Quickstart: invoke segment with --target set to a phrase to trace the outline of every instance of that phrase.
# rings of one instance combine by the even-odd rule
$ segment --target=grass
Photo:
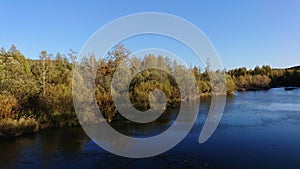
[[[15,136],[19,136],[24,134],[33,133],[39,131],[40,127],[40,125],[38,121],[32,118],[21,118],[18,120],[10,118],[6,118],[8,119],[0,120],[0,137]]]

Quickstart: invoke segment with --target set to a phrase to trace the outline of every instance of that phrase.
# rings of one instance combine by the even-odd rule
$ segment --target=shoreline
[[[40,122],[37,120],[33,118],[26,118],[22,117],[19,119],[11,119],[13,118],[4,119],[0,120],[0,138],[19,137],[25,135],[34,134],[39,132],[43,130],[52,129],[56,129],[66,127],[70,128],[75,127],[81,127],[80,123],[78,121],[76,116],[76,118],[69,121],[58,122],[59,124],[54,125],[50,123],[46,123]],[[265,91],[276,88],[282,88],[286,89],[288,87],[280,86],[275,86],[277,87],[263,88],[244,88],[236,89],[236,92],[259,91]],[[191,101],[195,99],[196,98],[187,98],[189,99],[181,100],[177,100],[172,104],[168,105],[168,107],[173,108],[177,106],[181,101]],[[205,98],[210,97],[213,95],[210,93],[201,93],[198,98]],[[288,88],[298,89],[300,87],[296,87],[290,86]],[[226,96],[231,96],[235,94],[233,93],[228,93],[230,94],[226,94]],[[287,91],[292,91],[290,90],[284,90]]]

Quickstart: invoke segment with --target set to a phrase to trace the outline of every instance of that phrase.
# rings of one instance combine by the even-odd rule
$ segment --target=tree
[[[271,70],[272,70],[270,66],[268,65],[263,65],[261,69],[262,69],[262,73],[261,74],[269,76],[271,74]]]
[[[256,66],[253,72],[254,74],[253,75],[261,74],[261,70],[259,66]]]
[[[69,56],[72,63],[75,64],[77,62],[78,56],[77,57],[78,52],[74,51],[76,50],[70,49],[69,50],[68,56]]]
[[[2,46],[1,49],[1,55],[4,56],[6,52],[5,48]]]
[[[108,52],[108,59],[112,61],[110,66],[115,67],[115,68],[119,66],[122,61],[124,62],[128,59],[130,54],[131,54],[130,50],[123,45],[121,44],[117,44],[112,50]]]
[[[10,54],[14,54],[20,52],[16,49],[18,48],[13,44],[12,44],[8,52]]]
[[[6,91],[12,95],[17,99],[20,106],[21,107],[20,112],[28,110],[30,103],[30,98],[34,96],[37,92],[38,90],[35,79],[34,78],[30,71],[30,66],[28,62],[24,56],[18,53],[12,54],[14,53],[7,53],[5,57],[1,56],[0,57],[1,66],[0,67],[1,72],[0,73],[0,90],[5,91]]]
[[[226,84],[226,93],[229,94],[233,94],[236,89],[236,85],[234,81],[231,76],[230,76],[226,74],[225,76]]]
[[[46,80],[49,69],[49,61],[51,57],[51,54],[48,54],[47,51],[43,50],[45,51],[41,51],[40,58],[40,59],[42,66],[40,69],[41,73],[40,71],[42,77],[41,81],[43,92],[43,96],[45,96],[46,90]]]
[[[237,73],[238,75],[239,76],[248,74],[247,73],[247,68],[245,67],[241,67],[243,68],[239,68]]]

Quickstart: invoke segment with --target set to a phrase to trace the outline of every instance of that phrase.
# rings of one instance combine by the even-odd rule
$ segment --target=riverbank
[[[54,117],[51,121],[45,122],[46,121],[41,122],[41,121],[34,118],[24,117],[20,117],[22,118],[16,119],[9,118],[0,120],[0,138],[3,137],[16,137],[24,135],[31,134],[38,132],[42,130],[53,128],[72,127],[79,127],[80,125],[78,119],[73,117],[74,118],[68,118]]]
[[[236,90],[240,92],[253,91],[259,91],[273,89],[271,87],[267,87],[261,88],[249,87],[251,88],[239,88]]]
[[[15,119],[9,118],[0,120],[0,138],[3,137],[15,137],[23,135],[35,133],[45,129],[53,128],[70,127],[79,127],[80,125],[75,113],[71,116],[66,117],[58,116],[52,116],[51,121],[50,119],[47,123],[45,120],[41,122],[42,121],[32,118],[27,118],[23,117],[19,119]],[[286,87],[273,87],[271,88],[241,88],[237,89],[238,92],[257,91],[265,90],[269,90],[275,88],[284,88],[285,92],[290,90],[286,90]],[[170,104],[167,105],[168,108],[175,108],[179,106],[181,101],[190,101],[196,99],[194,98],[189,98],[182,100],[178,99]],[[203,93],[201,94],[200,95],[200,99],[203,98],[207,98],[212,96],[211,93]],[[111,120],[113,121],[123,119],[121,118],[120,118],[118,114]],[[234,95],[234,93],[229,93],[231,94],[227,94],[227,96]],[[297,87],[293,87],[292,86],[293,90],[299,88]]]
[[[0,137],[7,137],[18,136],[26,134],[34,133],[40,130],[40,123],[36,120],[32,118],[20,118],[19,120],[10,118],[6,118],[8,119],[2,120],[0,122]]]

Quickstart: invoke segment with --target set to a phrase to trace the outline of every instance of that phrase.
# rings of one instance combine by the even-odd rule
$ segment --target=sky
[[[239,67],[253,68],[257,65],[271,65],[271,67],[278,68],[288,67],[300,64],[300,1],[294,0],[280,1],[282,0],[244,0],[240,1],[230,0],[225,1],[209,0],[182,1],[166,0],[160,0],[143,1],[137,0],[117,1],[113,0],[107,1],[88,1],[78,0],[74,1],[68,0],[61,1],[57,0],[40,1],[36,0],[19,1],[15,0],[1,0],[0,5],[0,46],[4,46],[8,50],[13,43],[27,58],[37,59],[41,50],[46,50],[54,55],[58,52],[67,54],[70,48],[80,52],[83,46],[93,33],[110,22],[120,17],[140,12],[160,12],[172,14],[178,16],[187,20],[199,28],[209,39],[215,47],[224,66],[228,69]],[[152,47],[158,44],[164,44],[160,41],[154,42],[153,38],[148,43],[144,43],[144,46],[139,43],[129,43],[129,47],[133,52],[138,49],[145,47],[146,44]],[[176,50],[176,46],[172,49]]]

